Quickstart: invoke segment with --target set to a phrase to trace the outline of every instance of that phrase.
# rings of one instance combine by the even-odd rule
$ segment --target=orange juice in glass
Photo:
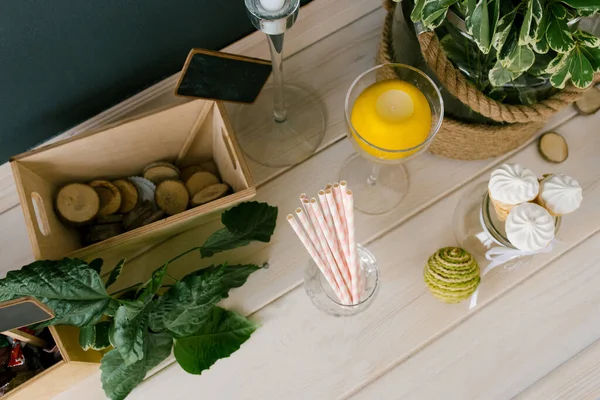
[[[349,137],[358,152],[348,159],[342,168],[340,179],[347,181],[353,188],[356,209],[371,214],[380,214],[389,211],[397,206],[408,189],[408,177],[403,163],[426,149],[439,129],[443,118],[443,101],[437,86],[427,75],[415,68],[400,64],[386,64],[372,68],[359,76],[352,84],[346,97],[345,112]]]

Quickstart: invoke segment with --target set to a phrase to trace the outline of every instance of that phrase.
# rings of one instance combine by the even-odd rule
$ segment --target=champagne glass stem
[[[273,76],[273,83],[274,89],[273,93],[274,101],[274,118],[276,122],[284,122],[287,117],[287,111],[285,107],[284,98],[283,67],[283,47],[284,33],[281,34],[267,35],[272,62]]]
[[[367,180],[368,185],[373,186],[376,184],[381,170],[381,166],[380,164],[374,163],[372,166],[371,173],[368,179]]]

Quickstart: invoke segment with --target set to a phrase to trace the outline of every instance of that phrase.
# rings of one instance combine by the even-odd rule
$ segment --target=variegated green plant
[[[600,0],[416,0],[410,19],[420,22],[429,30],[433,30],[441,25],[447,17],[449,10],[464,19],[466,31],[475,43],[480,53],[486,55],[485,60],[489,62],[488,79],[493,87],[499,87],[515,80],[525,73],[533,75],[549,77],[551,84],[557,88],[564,88],[569,81],[579,88],[585,88],[592,84],[595,72],[600,72],[600,38],[594,36],[577,28],[577,19],[600,13]]]

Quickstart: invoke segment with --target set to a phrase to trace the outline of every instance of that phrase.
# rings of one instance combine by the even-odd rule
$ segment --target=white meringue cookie
[[[582,189],[579,183],[572,177],[562,174],[554,174],[541,181],[540,185],[540,192],[539,196],[541,200],[541,204],[547,208],[553,215],[563,215],[568,214],[576,210],[581,205],[582,199]]]
[[[495,200],[508,205],[515,205],[530,201],[536,198],[539,192],[539,183],[535,174],[529,169],[523,167],[518,164],[503,164],[492,172],[488,187],[490,196]]]
[[[543,249],[555,238],[555,220],[545,208],[533,203],[524,203],[512,208],[508,215],[505,226],[507,237],[512,244],[518,249],[526,251],[533,252]]]

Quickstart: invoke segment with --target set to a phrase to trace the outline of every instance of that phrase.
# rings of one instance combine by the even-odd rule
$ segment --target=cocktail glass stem
[[[283,50],[284,34],[277,34],[275,35],[267,35],[272,62],[273,78],[273,84],[274,88],[273,93],[273,99],[274,107],[273,114],[276,122],[284,122],[287,118],[287,111],[285,107],[284,92],[283,69]]]
[[[379,164],[374,163],[372,166],[371,173],[368,179],[367,180],[367,184],[371,186],[374,186],[377,182],[381,169],[381,165]]]

